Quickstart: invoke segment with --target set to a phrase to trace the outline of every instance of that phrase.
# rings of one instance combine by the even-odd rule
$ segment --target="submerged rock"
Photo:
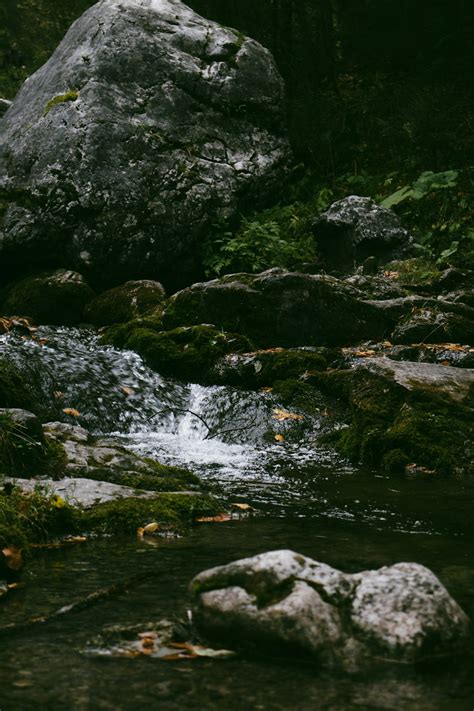
[[[359,264],[370,257],[375,257],[382,263],[394,258],[406,252],[410,245],[411,239],[407,231],[403,228],[399,218],[393,211],[382,207],[369,198],[352,195],[332,204],[327,211],[314,220],[313,227],[319,250],[327,267],[342,272],[352,271],[355,264]]]
[[[203,323],[212,323],[219,328],[244,334],[260,347],[327,346],[346,345],[367,338],[378,338],[386,331],[387,321],[382,310],[356,297],[357,290],[334,277],[322,275],[309,275],[274,268],[256,275],[246,274],[229,275],[209,282],[194,284],[171,297],[163,314],[163,323],[166,328]]]
[[[30,265],[63,266],[80,270],[102,285],[113,285],[129,279],[158,278],[168,285],[182,285],[200,267],[199,244],[215,221],[233,214],[249,202],[253,208],[280,187],[290,156],[283,120],[283,84],[270,53],[256,42],[231,29],[203,18],[178,0],[128,0],[122,3],[101,0],[82,15],[72,26],[48,62],[26,81],[4,118],[0,156],[2,202],[6,203],[0,252],[2,277],[7,278]]]
[[[8,287],[4,292],[1,305],[4,313],[8,315],[20,315],[30,317],[35,323],[72,326],[79,323],[83,320],[86,305],[94,298],[95,294],[80,273],[61,269],[53,272],[25,278]]]
[[[432,657],[447,656],[462,649],[468,640],[469,620],[433,573],[423,566],[415,563],[401,563],[376,570],[347,575],[329,566],[288,550],[279,550],[241,560],[203,572],[192,581],[193,619],[199,631],[209,639],[231,643],[245,649],[259,649],[279,654],[289,650],[312,657],[323,666],[339,666],[349,671],[359,670],[377,661],[410,663]]]

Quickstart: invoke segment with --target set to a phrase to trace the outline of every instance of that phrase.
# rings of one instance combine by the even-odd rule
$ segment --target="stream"
[[[44,327],[37,331],[34,340],[11,334],[0,337],[0,351],[19,364],[33,383],[41,371],[41,382],[36,383],[54,419],[67,419],[62,408],[75,408],[81,413],[78,422],[95,434],[110,436],[135,452],[194,470],[229,501],[250,503],[259,512],[252,518],[195,526],[186,537],[167,539],[92,539],[85,543],[37,552],[24,575],[26,586],[8,597],[0,609],[0,625],[48,613],[95,590],[143,572],[147,578],[125,594],[42,628],[0,644],[0,709],[134,709],[141,704],[151,709],[317,709],[399,709],[470,711],[474,703],[474,657],[419,668],[399,667],[370,675],[346,676],[316,670],[311,664],[282,659],[178,660],[95,658],[85,654],[87,643],[107,625],[138,623],[183,616],[187,605],[187,587],[192,576],[204,569],[271,549],[290,548],[350,573],[406,560],[420,562],[433,570],[469,615],[474,617],[474,556],[472,522],[472,484],[463,481],[394,479],[354,467],[318,441],[321,433],[344,424],[326,416],[321,402],[321,416],[302,426],[299,420],[279,423],[285,442],[266,441],[265,434],[275,423],[271,414],[279,404],[271,393],[184,384],[166,379],[147,368],[136,354],[100,346],[93,331]]]

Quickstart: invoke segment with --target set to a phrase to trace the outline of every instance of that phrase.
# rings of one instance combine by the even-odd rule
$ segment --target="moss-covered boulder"
[[[154,330],[160,326],[152,321],[143,323],[138,322],[108,329],[102,340],[118,347],[126,348],[139,353],[150,367],[164,375],[192,382],[212,382],[211,369],[219,358],[228,353],[251,351],[254,345],[245,337],[232,333],[223,332],[205,324],[189,327],[181,327],[166,331]]]
[[[7,315],[19,314],[30,317],[34,322],[42,324],[65,325],[74,325],[84,320],[84,313],[86,305],[94,298],[95,294],[80,274],[76,272],[61,269],[56,271],[25,278],[15,283],[6,288],[1,296],[3,312]]]
[[[150,280],[128,281],[122,285],[101,293],[88,304],[85,313],[86,320],[97,326],[107,326],[118,323],[124,323],[148,314],[156,316],[160,316],[165,296],[165,291],[162,285],[158,282]]]
[[[369,338],[378,338],[385,333],[387,326],[384,312],[377,307],[354,295],[354,288],[333,277],[322,275],[308,275],[275,268],[256,275],[244,274],[229,275],[209,282],[195,284],[171,297],[163,314],[163,323],[165,328],[202,323],[213,323],[217,328],[241,333],[249,337],[260,347],[329,346],[345,345]]]
[[[217,361],[212,371],[213,378],[216,383],[251,388],[271,385],[278,380],[305,378],[314,372],[324,370],[327,365],[327,359],[333,359],[337,357],[335,352],[325,348],[313,349],[290,349],[276,348],[240,354],[236,353],[228,354]]]
[[[474,320],[458,313],[454,313],[439,311],[435,308],[421,308],[414,309],[398,323],[391,336],[390,340],[395,344],[428,343],[442,343],[451,342],[465,344],[474,344]]]
[[[435,473],[463,474],[472,473],[474,448],[472,423],[474,414],[474,371],[435,364],[398,362],[382,357],[362,360],[351,370],[345,372],[346,395],[351,411],[351,424],[339,436],[339,445],[343,452],[353,460],[373,466],[381,466],[388,472],[401,472],[407,468]]]

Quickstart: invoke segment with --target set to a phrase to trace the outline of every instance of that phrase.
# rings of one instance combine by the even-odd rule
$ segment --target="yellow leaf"
[[[273,418],[279,421],[290,420],[303,420],[304,416],[299,414],[293,413],[276,407],[273,411]]]
[[[153,522],[148,524],[143,527],[143,533],[145,534],[152,533],[159,529],[160,525],[156,522]]]
[[[261,387],[261,392],[265,393],[269,393],[273,391],[273,388],[271,387],[263,387],[262,389]]]
[[[64,499],[60,496],[56,494],[51,497],[50,502],[53,507],[58,509],[62,508],[66,506],[66,503]]]
[[[205,517],[200,517],[195,519],[196,522],[201,523],[224,522],[232,520],[232,517],[228,514],[226,514],[222,513],[224,514],[219,514],[215,516]]]
[[[68,415],[75,417],[79,417],[80,416],[80,412],[76,409],[72,408],[63,408],[63,412]]]
[[[284,442],[285,440],[284,436],[282,434],[278,434],[273,438],[278,442]]]
[[[120,384],[120,388],[125,395],[130,396],[135,394],[135,392],[133,388],[127,386],[121,385]]]

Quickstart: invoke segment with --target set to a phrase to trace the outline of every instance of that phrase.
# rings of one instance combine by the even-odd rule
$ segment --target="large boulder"
[[[354,288],[331,276],[300,274],[277,268],[256,275],[244,274],[230,275],[205,283],[197,283],[175,294],[170,300],[163,314],[163,323],[167,328],[204,323],[212,323],[219,328],[244,334],[260,347],[327,346],[345,345],[369,338],[378,338],[384,334],[387,324],[385,314],[377,307],[363,300],[363,295]]]
[[[94,292],[81,274],[69,270],[59,269],[53,272],[41,274],[24,278],[7,287],[4,291],[1,305],[3,312],[8,315],[18,315],[27,316],[37,323],[69,326],[79,324],[84,318],[85,308],[94,297]]]
[[[48,62],[27,80],[2,121],[0,152],[0,186],[4,211],[0,245],[1,269],[4,278],[33,264],[76,268],[102,285],[116,285],[128,279],[159,278],[168,286],[182,285],[198,267],[199,244],[213,222],[236,212],[248,202],[253,207],[273,193],[283,177],[291,153],[283,128],[283,84],[269,51],[238,32],[202,18],[179,0],[101,0],[76,21]]]
[[[352,370],[326,374],[329,387],[332,378],[345,376],[345,387],[341,392],[340,383],[333,383],[339,393],[343,392],[349,401],[351,425],[340,432],[340,445],[344,453],[355,461],[383,468],[391,473],[403,472],[435,476],[441,473],[461,475],[474,473],[473,458],[474,369],[459,368],[438,364],[396,361],[383,357],[357,358]]]
[[[347,272],[352,270],[355,264],[360,263],[371,256],[382,262],[387,261],[403,254],[409,248],[411,241],[409,234],[403,227],[397,215],[391,210],[381,207],[370,198],[351,195],[332,204],[327,211],[314,220],[313,227],[319,250],[327,267],[340,272]]]
[[[372,571],[349,575],[289,550],[279,550],[241,560],[203,572],[191,581],[194,621],[199,631],[207,638],[249,649],[276,650],[283,653],[289,649],[315,658],[319,664],[327,666],[341,665],[344,669],[353,671],[378,661],[411,663],[425,658],[451,655],[467,643],[469,624],[468,618],[433,573],[423,566],[415,563],[402,563]]]
[[[164,287],[158,282],[150,280],[139,280],[137,281],[130,281],[102,293],[92,300],[87,307],[85,314],[86,319],[96,326],[105,326],[130,321],[146,314],[151,315],[160,314],[165,297]]]

